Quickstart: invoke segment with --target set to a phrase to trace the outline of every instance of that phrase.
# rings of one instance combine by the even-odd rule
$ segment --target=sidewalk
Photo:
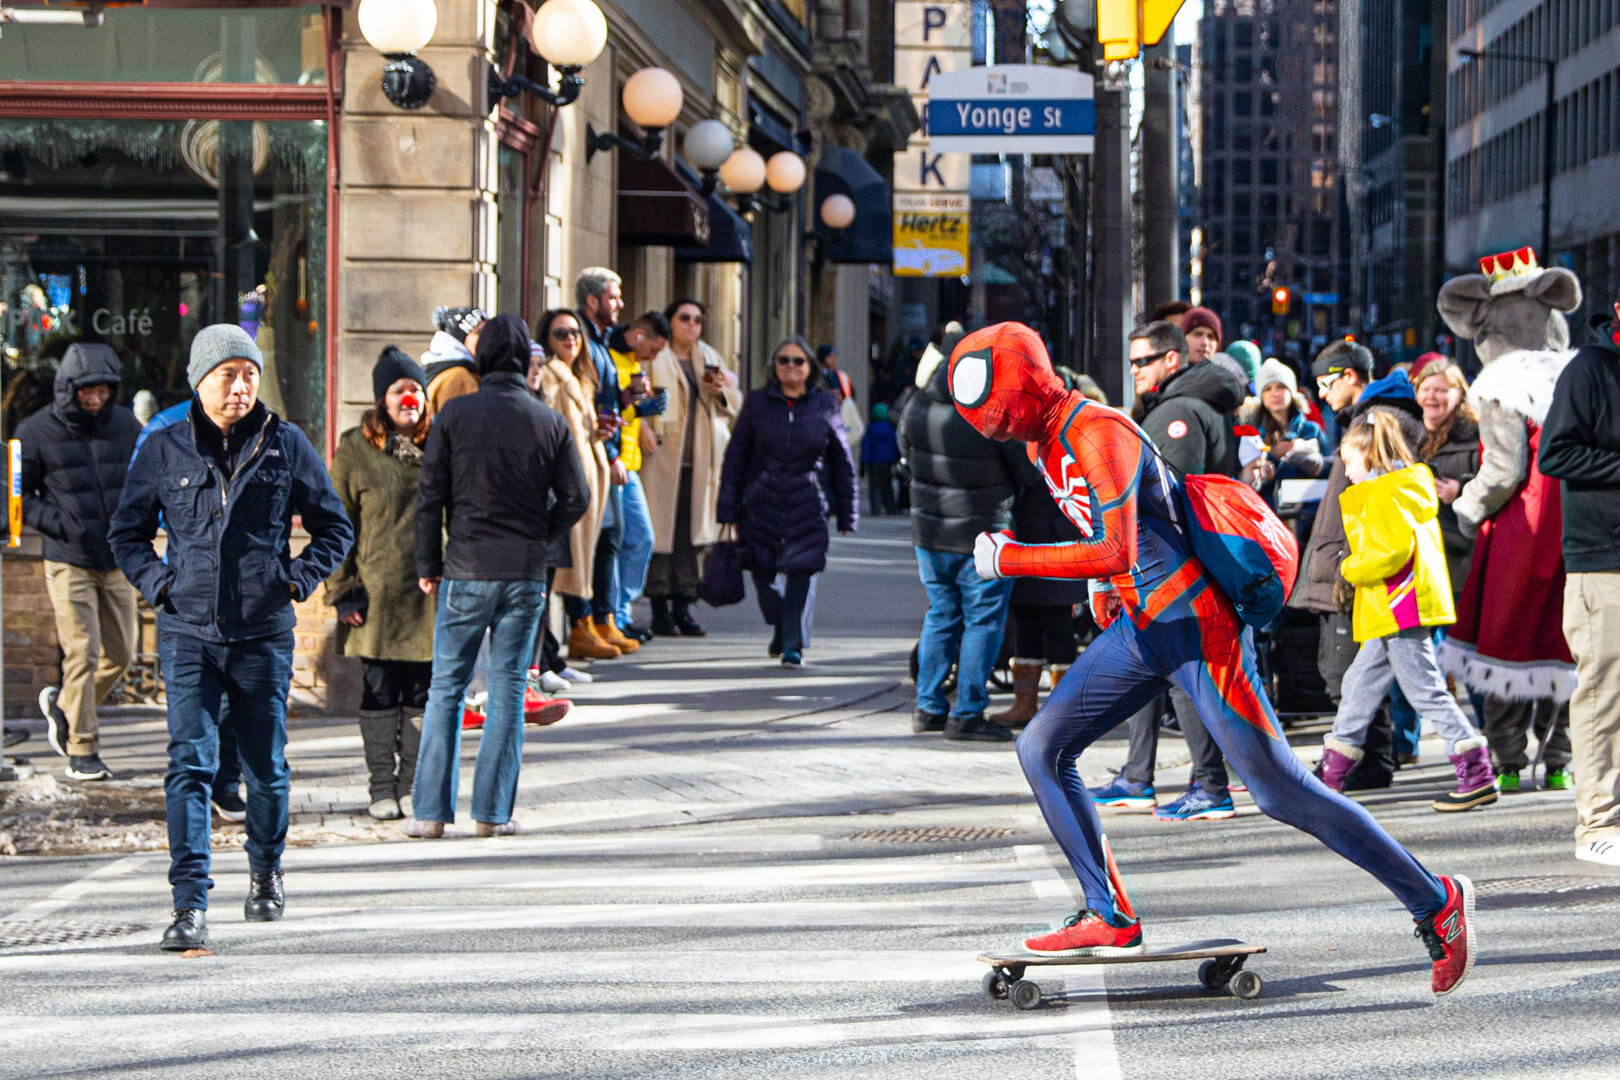
[[[696,639],[657,639],[634,656],[593,666],[597,682],[576,688],[574,713],[556,726],[527,729],[515,818],[525,832],[622,829],[720,820],[889,811],[907,807],[984,804],[1008,808],[1031,799],[1010,744],[953,743],[909,731],[913,696],[906,665],[927,605],[916,571],[905,518],[865,521],[857,538],[834,539],[831,565],[820,583],[815,633],[804,670],[786,671],[765,655],[767,634],[752,600],[728,609],[699,609],[710,636]],[[0,790],[0,817],[18,853],[155,850],[163,848],[162,777],[166,759],[166,725],[160,708],[107,709],[103,722],[103,755],[119,777],[111,783],[77,785],[61,779],[61,762],[45,745],[41,722],[24,722],[36,735],[26,746],[42,776]],[[401,826],[370,820],[360,736],[353,718],[321,717],[290,720],[293,844],[398,839]],[[1083,767],[1087,780],[1100,780],[1124,761],[1123,732],[1088,751]],[[450,832],[471,832],[467,803],[479,734],[463,735],[462,808]],[[1170,782],[1188,758],[1179,738],[1161,742],[1160,761]],[[241,843],[242,829],[230,825],[215,834],[220,844]]]

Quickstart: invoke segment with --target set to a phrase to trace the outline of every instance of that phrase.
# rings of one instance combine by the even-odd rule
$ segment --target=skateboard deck
[[[1039,1007],[1042,997],[1038,984],[1023,977],[1027,968],[1106,965],[1201,960],[1199,979],[1205,988],[1211,990],[1226,989],[1239,998],[1251,999],[1259,996],[1262,984],[1259,974],[1244,970],[1244,964],[1250,956],[1266,952],[1265,947],[1230,939],[1217,939],[1150,947],[1141,953],[1133,955],[1079,956],[1048,956],[1019,951],[984,953],[977,958],[991,967],[983,981],[984,993],[995,1000],[1008,999],[1021,1010]]]

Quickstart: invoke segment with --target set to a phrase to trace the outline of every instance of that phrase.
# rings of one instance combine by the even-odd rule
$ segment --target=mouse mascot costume
[[[1464,535],[1478,538],[1456,615],[1438,654],[1444,669],[1483,701],[1481,724],[1505,787],[1514,790],[1527,764],[1527,733],[1534,728],[1542,745],[1537,754],[1550,776],[1567,768],[1572,755],[1568,731],[1568,703],[1575,687],[1575,667],[1562,630],[1564,579],[1560,485],[1536,467],[1541,432],[1559,375],[1572,357],[1565,314],[1581,305],[1579,280],[1567,268],[1539,268],[1533,249],[1526,248],[1480,260],[1482,273],[1455,277],[1441,288],[1437,307],[1448,326],[1460,337],[1472,340],[1483,369],[1469,390],[1469,400],[1478,413],[1482,449],[1479,473],[1463,487],[1453,505]]]
[[[1472,886],[1465,877],[1439,878],[1429,872],[1362,808],[1312,778],[1286,742],[1256,671],[1253,638],[1236,608],[1193,554],[1185,484],[1158,456],[1145,435],[1125,414],[1064,389],[1037,334],[1022,324],[1004,323],[976,331],[959,342],[950,360],[949,385],[958,411],[988,438],[1025,441],[1053,496],[1084,539],[1056,544],[1021,544],[1007,532],[979,536],[974,561],[982,577],[1024,576],[1091,580],[1093,612],[1105,630],[1077,660],[1018,739],[1018,756],[1042,812],[1084,890],[1086,906],[1059,931],[1026,940],[1025,948],[1045,956],[1128,955],[1143,952],[1142,932],[1114,869],[1097,811],[1075,767],[1079,753],[1173,683],[1191,696],[1210,731],[1266,814],[1310,833],[1381,880],[1412,914],[1433,961],[1432,988],[1445,994],[1463,981],[1474,957],[1471,929]]]

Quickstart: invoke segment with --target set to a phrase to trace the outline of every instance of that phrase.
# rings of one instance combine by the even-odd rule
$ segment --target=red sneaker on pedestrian
[[[524,710],[524,719],[526,724],[540,726],[552,725],[568,715],[573,705],[569,700],[547,698],[532,687],[525,689]]]
[[[1133,920],[1122,926],[1116,926],[1089,908],[1076,913],[1066,921],[1063,928],[1055,932],[1026,939],[1023,946],[1031,953],[1050,956],[1122,956],[1139,954],[1145,951],[1139,919]]]
[[[464,704],[462,720],[462,729],[467,730],[481,729],[484,725],[486,717],[484,712]]]
[[[1473,964],[1476,945],[1472,935],[1474,889],[1469,878],[1460,876],[1440,878],[1446,890],[1446,902],[1438,912],[1418,922],[1414,935],[1424,941],[1432,960],[1432,990],[1437,995],[1445,995],[1457,988],[1466,978]]]

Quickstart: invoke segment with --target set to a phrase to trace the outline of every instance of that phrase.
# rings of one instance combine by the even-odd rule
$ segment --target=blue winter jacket
[[[203,442],[197,427],[211,423],[195,404],[185,420],[152,433],[134,458],[108,536],[119,569],[157,610],[159,632],[184,634],[214,642],[235,642],[272,636],[294,628],[293,600],[305,598],[339,566],[354,541],[354,532],[321,458],[306,435],[260,405],[262,424],[236,455],[236,468],[227,476]],[[311,540],[299,558],[290,556],[293,515],[300,515]],[[158,557],[153,545],[161,514],[167,533],[167,563]]]

